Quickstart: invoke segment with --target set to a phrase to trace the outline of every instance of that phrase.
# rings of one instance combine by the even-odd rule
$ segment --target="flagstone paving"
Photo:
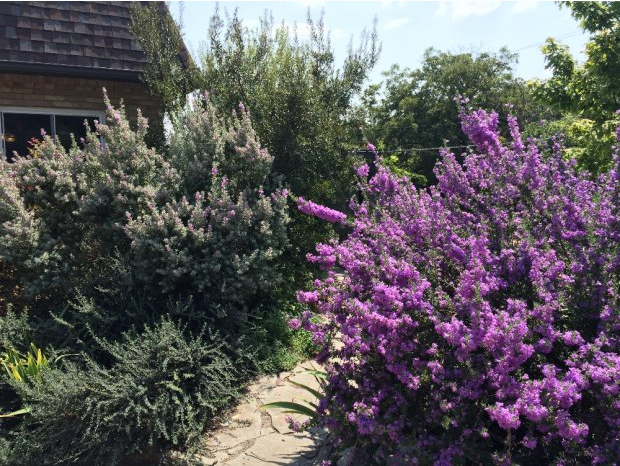
[[[293,372],[282,373],[277,376],[266,376],[259,379],[250,386],[246,396],[220,428],[208,435],[205,442],[206,448],[199,458],[200,462],[206,466],[320,466],[322,461],[330,456],[331,448],[327,441],[327,434],[323,430],[313,429],[304,433],[295,433],[289,428],[285,419],[286,415],[279,409],[260,409],[263,404],[279,401],[293,401],[303,403],[303,399],[313,399],[308,392],[288,382],[290,380],[307,385],[315,389],[320,388],[312,375],[300,373],[305,369],[311,368],[311,363],[300,364]],[[293,419],[303,422],[307,417],[295,415]]]

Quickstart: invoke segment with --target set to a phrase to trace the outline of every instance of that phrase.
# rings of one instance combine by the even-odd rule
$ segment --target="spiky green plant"
[[[296,423],[292,420],[289,420],[289,424],[293,430],[299,431],[316,424],[318,417],[318,401],[324,397],[324,388],[327,382],[327,373],[323,371],[318,370],[313,367],[312,369],[305,369],[297,374],[309,374],[313,376],[319,387],[319,391],[307,385],[292,380],[288,380],[289,383],[306,391],[314,397],[317,401],[312,401],[304,399],[305,404],[289,401],[280,401],[264,404],[260,407],[264,409],[283,409],[285,414],[292,414],[310,417],[309,422],[302,424]]]
[[[3,353],[0,353],[0,364],[12,379],[19,382],[27,379],[39,382],[41,379],[41,373],[44,368],[48,366],[48,360],[40,348],[37,348],[35,344],[31,343],[29,350],[24,354],[18,352],[15,348],[7,347]]]

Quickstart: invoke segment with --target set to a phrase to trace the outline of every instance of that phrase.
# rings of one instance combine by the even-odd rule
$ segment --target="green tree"
[[[513,66],[517,60],[517,55],[503,48],[498,54],[486,53],[479,54],[442,52],[431,48],[425,52],[422,66],[415,70],[401,69],[397,64],[384,73],[385,82],[369,87],[364,95],[363,102],[367,109],[366,121],[367,135],[384,149],[399,149],[400,166],[422,175],[432,183],[434,179],[432,172],[438,154],[437,150],[407,152],[403,149],[439,147],[447,140],[450,146],[467,145],[467,140],[461,130],[458,114],[459,108],[454,99],[459,96],[467,97],[473,106],[501,111],[505,104],[513,104],[512,112],[523,119],[529,119],[540,110],[535,109],[524,82],[513,75]]]
[[[296,28],[275,24],[271,16],[262,17],[260,29],[253,31],[246,30],[235,12],[227,23],[216,13],[211,20],[208,46],[202,57],[203,73],[203,88],[212,94],[212,98],[218,107],[229,108],[242,102],[250,109],[257,132],[274,157],[274,169],[283,175],[295,194],[314,198],[329,203],[346,202],[345,193],[351,168],[349,152],[358,142],[341,137],[347,130],[346,116],[355,95],[360,92],[368,71],[378,58],[374,36],[364,36],[359,50],[350,48],[342,69],[337,69],[329,38],[322,17],[316,24],[308,15],[307,26],[310,32],[310,39],[305,43],[299,39]]]
[[[361,93],[365,79],[377,60],[380,49],[375,28],[370,33],[363,31],[357,48],[351,42],[342,66],[337,65],[327,29],[322,17],[317,21],[308,16],[306,26],[310,38],[302,40],[296,26],[275,23],[271,14],[265,13],[258,28],[252,30],[244,26],[236,11],[225,20],[217,8],[210,21],[207,40],[200,57],[200,71],[189,79],[199,89],[208,92],[210,100],[219,110],[227,113],[241,103],[251,112],[253,124],[262,144],[274,158],[273,168],[293,193],[344,210],[354,189],[353,151],[362,141],[359,129],[352,122],[351,113],[355,99]],[[292,249],[285,262],[293,266],[293,274],[305,269],[305,255],[312,250],[317,242],[324,241],[333,233],[331,228],[294,212],[289,233]],[[154,46],[145,50],[150,61],[157,64],[147,70],[146,81],[154,92],[172,96],[168,102],[184,103],[183,85],[175,86],[176,79],[168,79],[170,87],[163,90],[159,86],[160,75],[174,58],[172,53],[162,57]],[[167,42],[171,39],[152,21],[135,28],[136,34],[167,44],[167,50],[175,50]]]
[[[131,8],[131,15],[132,19],[131,30],[148,58],[145,71],[142,78],[153,96],[157,98],[160,107],[158,118],[150,122],[150,130],[147,136],[148,142],[160,149],[165,148],[165,142],[163,138],[163,116],[177,111],[184,105],[187,94],[196,88],[197,69],[185,47],[181,32],[181,25],[176,22],[163,2],[155,2],[144,4],[140,2],[134,2]]]
[[[563,114],[564,118],[543,125],[530,131],[548,134],[552,131],[559,131],[565,134],[570,156],[576,157],[584,168],[596,173],[607,167],[611,160],[610,148],[614,140],[614,130],[618,123],[618,118],[615,113],[620,107],[620,3],[609,1],[598,2],[588,1],[584,2],[559,2],[561,7],[568,8],[575,19],[579,21],[583,30],[591,35],[586,47],[586,61],[581,65],[571,56],[568,47],[549,37],[543,49],[546,60],[546,66],[553,72],[550,79],[533,83],[534,92],[539,101]]]

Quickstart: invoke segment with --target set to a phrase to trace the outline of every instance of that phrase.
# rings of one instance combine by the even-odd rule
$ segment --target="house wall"
[[[135,119],[136,112],[139,107],[143,114],[150,118],[155,118],[157,114],[157,103],[149,94],[144,84],[140,83],[68,77],[0,73],[0,106],[25,107],[35,107],[73,109],[104,110],[102,87],[106,89],[112,104],[117,107],[121,98],[125,104],[127,116],[131,120]]]

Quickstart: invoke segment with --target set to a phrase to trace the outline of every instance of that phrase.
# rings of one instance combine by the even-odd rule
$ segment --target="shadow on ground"
[[[311,375],[299,373],[304,371],[304,365],[300,365],[295,370],[275,376],[265,376],[254,382],[249,388],[246,396],[222,427],[209,434],[205,441],[205,452],[198,457],[201,465],[209,466],[320,466],[322,461],[328,458],[331,453],[331,448],[327,441],[327,433],[319,429],[312,429],[308,432],[296,433],[289,429],[285,413],[276,409],[264,410],[261,405],[278,401],[292,401],[301,402],[309,396],[306,391],[290,383],[289,379],[319,389],[318,385]],[[301,423],[307,419],[301,416],[292,416]]]

